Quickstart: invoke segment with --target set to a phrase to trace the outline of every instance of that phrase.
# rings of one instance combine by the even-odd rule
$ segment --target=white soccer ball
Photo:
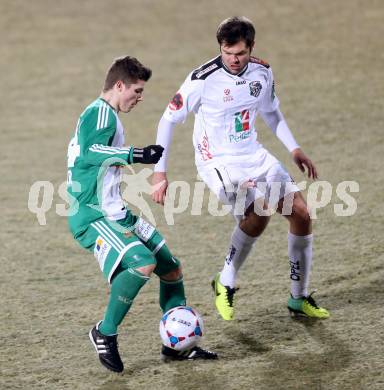
[[[175,307],[166,312],[162,317],[160,321],[160,334],[164,345],[173,349],[180,351],[191,348],[197,345],[202,337],[204,332],[203,325],[203,321],[199,313],[194,309],[188,306],[178,306],[180,307]]]

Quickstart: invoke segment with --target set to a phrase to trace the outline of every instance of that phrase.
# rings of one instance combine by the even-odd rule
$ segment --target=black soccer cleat
[[[211,360],[218,359],[217,353],[210,351],[204,349],[196,346],[188,350],[178,351],[163,345],[160,356],[162,361],[166,362],[170,361],[193,360],[198,360],[196,359],[205,360]]]
[[[118,350],[117,335],[107,336],[103,335],[98,329],[101,321],[89,331],[89,336],[91,341],[99,357],[100,362],[108,369],[115,372],[121,372],[124,370],[124,366],[119,354]]]

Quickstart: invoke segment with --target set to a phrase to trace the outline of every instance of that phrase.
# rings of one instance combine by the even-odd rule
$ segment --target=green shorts
[[[91,223],[82,235],[76,239],[82,247],[94,253],[105,278],[111,283],[112,276],[118,267],[135,269],[152,264],[156,264],[154,272],[159,276],[164,275],[176,269],[180,266],[180,262],[171,254],[161,234],[150,224],[141,218],[132,218],[132,214],[128,213],[125,219],[117,221],[111,221],[105,218],[102,218]]]

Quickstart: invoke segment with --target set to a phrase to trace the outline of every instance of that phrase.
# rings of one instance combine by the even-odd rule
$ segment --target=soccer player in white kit
[[[177,123],[184,122],[189,112],[195,113],[193,139],[196,165],[199,175],[222,202],[233,206],[232,212],[237,222],[232,235],[228,253],[222,270],[212,279],[216,308],[224,320],[232,320],[234,316],[234,298],[237,273],[270,220],[270,210],[274,208],[289,221],[288,244],[288,254],[290,265],[291,295],[288,300],[288,308],[292,314],[320,318],[329,318],[329,311],[318,306],[308,291],[309,279],[312,260],[312,243],[313,239],[311,221],[304,199],[282,164],[258,142],[255,121],[258,114],[286,147],[303,173],[307,168],[308,178],[317,179],[316,167],[303,152],[295,140],[279,108],[279,100],[275,94],[273,73],[269,64],[251,55],[254,46],[255,30],[250,20],[244,17],[233,17],[225,20],[218,26],[217,37],[221,54],[190,73],[167,107],[159,123],[156,143],[164,147],[163,156],[155,167],[153,185],[164,183],[152,196],[154,201],[163,204],[168,184],[166,174],[169,151],[174,127]]]

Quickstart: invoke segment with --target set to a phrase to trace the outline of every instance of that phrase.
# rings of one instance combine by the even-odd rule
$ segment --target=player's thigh
[[[156,260],[152,254],[134,234],[127,233],[122,229],[116,229],[116,226],[105,219],[101,219],[90,224],[86,232],[86,239],[91,245],[87,248],[93,252],[97,260],[105,278],[110,282],[114,273],[117,269],[138,268],[156,264]]]
[[[290,202],[289,209],[287,206],[287,197],[280,200],[279,204],[278,211],[283,215],[289,220],[294,220],[299,223],[302,222],[310,223],[310,216],[307,204],[300,190],[290,194],[289,204]]]
[[[235,212],[237,215],[243,208],[246,210],[245,217],[250,217],[251,225],[257,225],[256,220],[268,219],[267,217],[271,215],[278,206],[279,201],[285,197],[292,200],[293,196],[289,197],[290,194],[299,190],[286,170],[273,156],[269,155],[271,159],[268,163],[258,164],[248,164],[235,168],[234,174],[243,175],[239,179],[239,183],[237,193]]]
[[[213,192],[220,201],[225,204],[233,205],[235,200],[235,196],[237,185],[230,176],[228,170],[225,166],[221,165],[215,166],[211,165],[206,167],[199,167],[198,172],[201,178],[212,192]]]
[[[259,190],[265,192],[265,202],[271,208],[277,208],[280,213],[284,208],[285,212],[293,207],[294,194],[300,191],[299,189],[283,165],[279,162],[270,167],[266,173],[265,178],[258,183]],[[260,189],[263,184],[264,188]]]
[[[243,182],[247,182],[252,176],[252,169],[246,170],[248,169],[241,164],[235,164],[219,165],[199,168],[199,174],[206,184],[222,203],[230,205],[232,214],[238,223],[243,219],[245,212],[248,208],[260,194],[258,194],[257,189],[244,187],[242,185]]]
[[[139,216],[133,228],[132,233],[139,239],[156,260],[156,268],[154,269],[154,273],[159,276],[163,276],[179,269],[180,265],[180,261],[175,257],[172,254],[166,243],[165,239],[159,231],[152,225]]]
[[[177,258],[173,256],[168,247],[164,238],[158,230],[151,224],[141,217],[135,216],[128,211],[126,218],[115,222],[116,228],[125,230],[129,234],[133,235],[142,243],[145,248],[145,250],[141,247],[139,248],[142,253],[142,257],[144,256],[143,252],[147,253],[147,258],[152,257],[156,266],[153,272],[159,276],[167,275],[178,271],[180,267],[180,262]]]

